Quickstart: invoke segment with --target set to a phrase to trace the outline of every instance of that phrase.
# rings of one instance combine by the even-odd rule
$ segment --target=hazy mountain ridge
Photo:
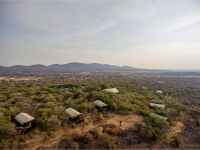
[[[131,71],[142,70],[140,69],[128,66],[118,66],[105,64],[93,63],[89,64],[73,62],[74,63],[62,64],[54,64],[47,66],[41,64],[31,65],[29,66],[17,65],[9,67],[0,66],[1,70],[24,70],[43,69],[47,70],[56,69],[73,70],[93,71]]]

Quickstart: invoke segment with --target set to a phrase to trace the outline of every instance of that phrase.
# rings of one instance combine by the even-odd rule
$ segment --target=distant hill
[[[16,65],[14,66],[8,67],[0,66],[0,76],[35,76],[33,77],[42,76],[57,76],[62,75],[66,73],[73,73],[89,71],[157,71],[159,70],[144,69],[140,69],[128,66],[118,66],[105,64],[93,63],[89,64],[73,62],[74,63],[62,64],[53,64],[49,66],[46,66],[41,64],[37,64],[29,66]]]
[[[17,65],[9,67],[6,67],[0,66],[1,71],[2,70],[17,70],[21,71],[24,70],[42,70],[40,69],[49,70],[54,69],[72,70],[89,71],[134,71],[143,70],[145,69],[140,69],[132,67],[126,66],[119,66],[104,64],[95,63],[87,64],[74,62],[72,63],[65,64],[59,65],[61,64],[55,64],[48,66],[42,65],[40,64],[28,66]]]

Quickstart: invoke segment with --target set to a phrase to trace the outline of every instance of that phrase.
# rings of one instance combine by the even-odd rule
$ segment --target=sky
[[[33,1],[0,0],[0,66],[26,65],[41,64],[47,65],[56,64],[66,64],[71,62],[92,63],[97,63],[123,66],[125,65],[137,68],[156,69],[200,69],[200,0],[125,0],[121,1],[117,0],[89,0],[85,1],[81,0],[67,1],[68,0],[52,1],[45,0],[41,1],[37,0]]]

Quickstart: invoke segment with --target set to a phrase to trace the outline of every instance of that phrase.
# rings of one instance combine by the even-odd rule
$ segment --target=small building
[[[93,102],[96,107],[100,110],[106,110],[108,105],[98,100],[97,100]]]
[[[82,90],[85,90],[86,89],[85,86],[82,86]]]
[[[119,91],[115,88],[110,88],[108,89],[103,89],[103,90],[108,92],[119,93]]]
[[[164,104],[165,102],[166,101],[152,99],[152,101],[158,104]]]
[[[46,91],[39,91],[39,94],[48,94],[48,92]]]
[[[0,97],[3,97],[3,95],[0,95]]]
[[[162,119],[166,121],[168,120],[168,118],[154,113],[150,113],[150,114],[155,116],[159,118],[160,119]]]
[[[64,85],[63,84],[59,84],[59,87],[64,87]]]
[[[163,91],[159,90],[155,91],[160,94],[163,94]]]
[[[165,105],[161,104],[150,103],[151,108],[152,106],[156,106],[161,108],[164,109],[165,109]]]
[[[79,116],[80,114],[81,116],[81,113],[77,111],[72,108],[68,108],[64,111],[67,112],[70,117],[71,118],[75,118]]]
[[[15,120],[21,124],[22,125],[26,125],[24,126],[28,125],[31,125],[31,121],[35,120],[35,118],[30,115],[26,113],[19,113],[19,114],[15,116]]]

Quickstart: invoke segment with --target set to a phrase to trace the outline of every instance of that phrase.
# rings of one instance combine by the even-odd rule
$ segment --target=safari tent
[[[157,90],[157,93],[163,94],[163,91],[159,90]]]
[[[15,120],[21,124],[21,125],[28,124],[30,123],[28,122],[30,122],[36,119],[30,115],[26,113],[19,113],[19,114],[15,116]]]
[[[161,108],[164,109],[165,109],[165,105],[161,104],[150,103],[151,108],[152,106],[156,106]]]
[[[116,88],[111,88],[109,89],[104,89],[104,91],[116,93],[120,93],[119,92]]]
[[[95,106],[99,111],[103,111],[106,110],[108,105],[98,100],[97,100],[93,102]]]
[[[102,108],[108,106],[108,105],[98,100],[97,100],[95,101],[94,102],[95,106],[96,106],[100,108]]]
[[[79,116],[80,114],[81,116],[81,113],[77,111],[72,108],[68,108],[64,111],[67,112],[70,117],[71,118],[75,118]]]

